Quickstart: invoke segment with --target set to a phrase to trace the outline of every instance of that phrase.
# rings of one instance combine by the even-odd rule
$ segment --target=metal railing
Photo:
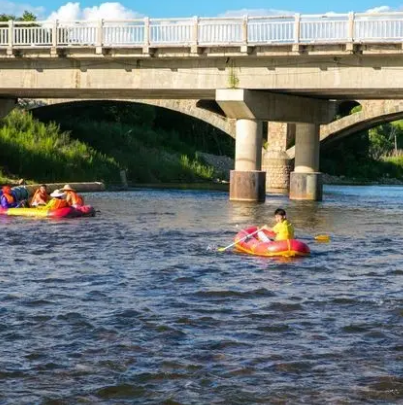
[[[33,46],[46,47],[67,47],[71,46],[94,47],[140,47],[144,46],[151,47],[226,46],[279,44],[293,44],[391,42],[403,42],[403,13],[363,14],[350,13],[345,14],[311,15],[299,15],[229,18],[156,19],[143,18],[145,19],[113,21],[106,20],[96,21],[66,21],[21,22],[17,21],[0,22],[0,48],[24,48]]]

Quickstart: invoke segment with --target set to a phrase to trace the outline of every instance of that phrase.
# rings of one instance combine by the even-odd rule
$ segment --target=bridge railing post
[[[57,47],[58,41],[58,19],[54,20],[52,27],[52,47],[55,48]]]
[[[292,50],[295,52],[299,52],[300,44],[301,24],[301,15],[298,13],[294,15],[294,33],[293,37],[294,43],[292,46]]]
[[[149,53],[150,43],[150,19],[147,17],[145,17],[144,20],[144,36],[143,53]]]
[[[14,22],[13,20],[9,20],[8,23],[8,45],[7,54],[11,55],[13,53],[14,35]]]
[[[355,21],[355,14],[354,12],[350,12],[348,15],[348,27],[347,38],[348,42],[353,42],[354,40]]]
[[[347,37],[346,50],[352,52],[353,52],[354,48],[354,42],[355,20],[355,16],[354,12],[350,12],[348,15]]]
[[[242,41],[245,46],[248,44],[248,17],[247,15],[243,17],[242,26]]]
[[[196,15],[195,17],[193,17],[192,33],[191,42],[191,51],[192,53],[196,53],[198,52],[199,32],[199,19]]]
[[[104,27],[104,20],[102,19],[100,19],[97,24],[96,37],[96,52],[97,54],[101,54],[104,40],[104,35],[103,31]]]
[[[242,38],[241,52],[247,53],[249,54],[250,53],[250,49],[248,45],[249,40],[249,36],[248,29],[249,19],[247,15],[243,17],[242,26]]]

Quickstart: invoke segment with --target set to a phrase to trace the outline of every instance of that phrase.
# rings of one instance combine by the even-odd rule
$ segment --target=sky
[[[26,0],[22,1],[0,0],[0,13],[19,15],[25,10],[35,13],[40,20],[57,18],[62,20],[81,19],[127,19],[143,17],[165,18],[186,17],[198,16],[203,17],[232,16],[299,13],[306,14],[323,14],[328,12],[347,13],[351,11],[360,12],[370,11],[374,12],[403,11],[403,0],[386,0],[387,2],[380,0],[338,0],[327,2],[320,0],[229,0],[152,0],[132,1],[122,0],[118,2],[107,2],[90,0],[74,1],[70,2],[63,0]]]

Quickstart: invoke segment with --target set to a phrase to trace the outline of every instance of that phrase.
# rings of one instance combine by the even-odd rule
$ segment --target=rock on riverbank
[[[215,170],[215,174],[219,181],[229,181],[230,170],[234,170],[234,159],[227,156],[222,156],[205,153],[201,152],[197,152],[198,156],[203,159],[206,164],[213,167]]]

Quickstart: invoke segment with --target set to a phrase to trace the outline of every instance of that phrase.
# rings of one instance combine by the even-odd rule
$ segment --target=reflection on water
[[[2,264],[0,271],[0,336],[2,345],[0,363],[0,404],[259,404],[320,404],[399,403],[403,401],[403,380],[401,376],[403,305],[402,290],[403,188],[383,187],[327,187],[324,203],[289,202],[284,196],[270,196],[264,205],[229,203],[226,193],[202,191],[144,190],[121,193],[90,194],[87,198],[101,210],[99,217],[56,221],[0,217]],[[218,253],[216,247],[230,244],[234,236],[242,227],[272,223],[272,212],[280,206],[285,208],[296,228],[297,236],[310,244],[313,254],[311,258],[279,260],[246,256],[232,252]],[[316,244],[313,239],[317,234],[328,234],[333,237],[329,244]]]

